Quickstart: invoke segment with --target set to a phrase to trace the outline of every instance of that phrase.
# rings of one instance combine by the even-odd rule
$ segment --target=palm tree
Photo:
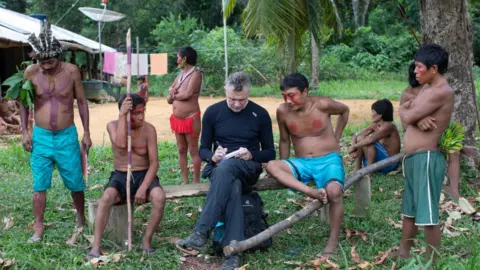
[[[325,25],[341,34],[342,30],[342,24],[334,0],[249,0],[246,7],[243,12],[243,29],[246,36],[263,38],[275,43],[283,60],[283,67],[285,72],[297,72],[301,59],[302,37],[309,32],[311,37],[312,50],[312,82],[318,81],[318,45],[322,43],[322,31],[325,32]],[[225,11],[225,16],[229,16],[232,12],[236,4],[237,0],[227,0]]]

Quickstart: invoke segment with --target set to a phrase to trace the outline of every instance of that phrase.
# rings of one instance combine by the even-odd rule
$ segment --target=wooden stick
[[[233,241],[223,249],[225,256],[229,256],[249,249],[258,245],[264,241],[270,238],[274,235],[293,226],[297,222],[324,206],[320,201],[316,200],[306,205],[305,207],[286,219],[276,224],[269,227],[269,228],[255,236],[240,242]],[[379,170],[397,162],[401,161],[404,156],[404,153],[400,153],[396,155],[363,168],[350,175],[345,182],[344,190],[347,189],[366,175]]]
[[[131,251],[132,247],[132,214],[130,194],[131,192],[130,188],[131,176],[131,127],[130,110],[127,114],[127,121],[128,139],[127,144],[128,154],[127,177],[127,183],[126,190],[127,202],[128,224],[127,228],[128,230],[128,251]],[[126,40],[127,48],[127,65],[126,69],[127,75],[127,97],[130,97],[131,87],[131,30],[129,27],[127,34]]]

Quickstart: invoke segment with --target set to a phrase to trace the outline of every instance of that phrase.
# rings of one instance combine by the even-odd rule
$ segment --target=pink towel
[[[103,67],[103,71],[104,73],[113,74],[115,73],[115,52],[104,52]]]

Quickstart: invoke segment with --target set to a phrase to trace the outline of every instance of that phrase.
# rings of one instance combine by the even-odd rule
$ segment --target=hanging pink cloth
[[[115,52],[104,52],[104,53],[103,72],[106,73],[110,74],[114,74],[115,72]]]

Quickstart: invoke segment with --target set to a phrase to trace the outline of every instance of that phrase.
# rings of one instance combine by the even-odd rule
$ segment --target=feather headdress
[[[46,21],[41,21],[40,32],[37,38],[33,32],[29,37],[28,40],[33,49],[33,58],[38,60],[42,60],[50,58],[58,57],[62,52],[69,48],[65,46],[62,46],[56,38],[52,36],[51,25]]]

